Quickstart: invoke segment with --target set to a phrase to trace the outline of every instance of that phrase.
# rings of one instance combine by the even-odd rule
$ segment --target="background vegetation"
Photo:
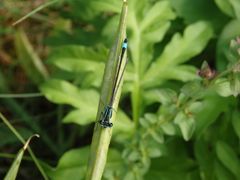
[[[240,91],[240,39],[235,37],[240,36],[240,0],[129,0],[128,24],[127,35],[129,39],[129,48],[128,52],[129,62],[127,66],[121,100],[117,115],[117,121],[114,125],[113,134],[103,179],[129,179],[198,180],[229,180],[240,179],[240,117],[238,95]],[[0,111],[16,129],[25,140],[35,133],[40,134],[40,139],[36,139],[31,142],[32,149],[47,176],[51,179],[62,180],[69,179],[73,180],[84,179],[99,97],[99,93],[106,59],[117,29],[122,2],[118,0],[67,0],[57,1],[16,26],[12,26],[12,23],[47,1],[41,0],[30,1],[24,0],[1,0],[0,5],[0,106]],[[23,145],[2,121],[0,127],[0,177],[4,177],[8,171],[16,154]],[[19,179],[43,179],[42,174],[26,152],[17,174]],[[20,98],[13,98],[13,94]]]

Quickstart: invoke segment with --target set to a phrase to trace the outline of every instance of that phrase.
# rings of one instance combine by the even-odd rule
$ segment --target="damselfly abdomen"
[[[113,110],[114,110],[112,106],[113,106],[113,102],[115,98],[115,96],[120,85],[123,75],[126,65],[127,64],[125,64],[121,73],[120,75],[120,70],[122,66],[122,62],[125,52],[127,48],[127,38],[123,41],[121,53],[119,57],[119,61],[117,62],[117,66],[116,73],[113,84],[113,87],[109,104],[104,108],[103,112],[101,112],[100,121],[99,120],[100,125],[104,128],[108,128],[107,127],[111,128],[113,125],[110,121],[112,116]]]

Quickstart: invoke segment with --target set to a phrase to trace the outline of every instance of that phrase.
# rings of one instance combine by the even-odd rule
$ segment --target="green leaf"
[[[214,151],[211,150],[211,144],[200,139],[194,142],[194,153],[198,164],[200,169],[199,170],[202,178],[203,177],[206,179],[214,179],[214,167],[215,155]]]
[[[189,111],[195,115],[197,113],[201,111],[203,105],[202,102],[196,102],[198,101],[192,103],[188,106],[187,110],[188,108],[188,112]]]
[[[239,18],[240,20],[240,1],[238,0],[229,0],[231,3],[235,12],[235,14],[238,20]]]
[[[53,79],[46,81],[40,88],[42,92],[46,97],[49,100],[55,103],[62,104],[68,104],[77,108],[81,109],[81,108],[85,109],[88,108],[92,109],[96,109],[98,102],[99,97],[97,92],[93,90],[90,89],[86,90],[79,90],[77,87],[70,83],[66,81],[54,79]]]
[[[234,174],[237,179],[239,179],[240,177],[240,168],[239,170],[240,164],[239,159],[237,154],[236,153],[229,145],[224,142],[220,141],[218,141],[216,147],[216,152],[218,157],[221,162],[228,170]]]
[[[181,112],[179,112],[176,116],[174,120],[174,123],[178,124],[178,126],[179,126],[183,136],[184,140],[188,141],[192,136],[194,132],[195,128],[195,119],[194,121],[193,117],[188,117],[185,113]]]
[[[149,132],[151,136],[156,142],[160,143],[160,144],[164,142],[164,137],[162,133],[163,132],[156,132],[156,130],[151,130],[150,128]]]
[[[210,96],[210,95],[205,97],[203,102],[202,103],[202,107],[199,112],[198,111],[195,115],[196,123],[196,133],[195,133],[199,138],[205,131],[206,133],[207,128],[214,123],[222,112],[226,111],[226,109],[229,105],[229,99],[223,98],[217,95],[214,95]]]
[[[217,5],[220,9],[221,11],[230,16],[233,17],[235,16],[234,10],[231,4],[230,0],[214,0]]]
[[[198,94],[199,97],[199,94],[203,89],[200,81],[193,81],[191,82],[190,82],[186,84],[181,88],[181,92],[187,97],[196,98]]]
[[[120,173],[123,172],[125,173],[125,166],[124,161],[122,157],[120,152],[118,150],[111,148],[108,153],[107,163],[106,166],[103,176],[107,179],[111,179],[115,177],[118,172]]]
[[[17,175],[20,165],[21,162],[25,151],[28,147],[31,140],[34,136],[38,137],[40,136],[36,134],[36,135],[31,136],[26,142],[27,143],[25,143],[23,148],[19,150],[18,154],[17,154],[15,159],[7,173],[5,177],[4,176],[4,180],[15,180],[17,176]]]
[[[90,150],[89,147],[86,147],[78,149],[73,149],[66,152],[61,158],[58,163],[57,167],[51,171],[49,171],[47,172],[51,179],[54,180],[64,180],[68,179],[75,180],[83,180],[85,177],[85,175],[87,167],[87,163]]]
[[[93,0],[89,1],[81,0],[67,0],[71,8],[72,15],[76,17],[77,18],[81,18],[84,20],[88,21],[94,18],[100,14],[101,13],[106,11],[111,12],[120,12],[121,3],[120,1],[112,0]],[[79,12],[79,7],[85,7],[80,11]]]
[[[170,5],[168,1],[158,1],[160,2],[156,2],[148,11],[148,12],[143,18],[140,25],[140,31],[142,32],[144,40],[145,39],[146,40],[145,43],[150,42],[150,43],[157,42],[161,41],[166,31],[169,27],[170,23],[166,23],[168,20],[176,18],[175,17],[175,15],[173,11],[171,10]]]
[[[226,14],[234,18],[239,19],[240,19],[240,4],[239,0],[215,0],[216,3],[221,10]]]
[[[217,68],[220,70],[225,70],[229,62],[234,61],[234,59],[236,58],[232,57],[231,49],[229,48],[230,46],[230,41],[240,34],[240,20],[232,20],[226,25],[225,26],[223,30],[218,39],[217,46],[217,50],[216,54],[217,58]]]
[[[26,73],[29,78],[36,84],[42,83],[48,76],[48,73],[42,62],[34,50],[28,39],[26,35],[23,30],[18,30],[15,36],[15,45],[16,51],[20,64]]]
[[[125,113],[120,109],[118,109],[117,114],[116,120],[115,123],[115,127],[113,133],[114,139],[117,139],[121,137],[125,136],[125,137],[132,133],[135,127],[133,121],[129,118],[127,114]]]
[[[223,97],[227,97],[232,95],[232,92],[230,86],[230,82],[226,79],[222,79],[224,78],[220,79],[219,79],[215,82],[214,87],[215,91],[221,96]]]
[[[147,148],[149,149],[147,150],[150,157],[153,158],[159,157],[162,156],[163,153],[162,152],[160,148],[158,147],[149,147],[151,148]]]
[[[97,49],[90,48],[83,46],[72,45],[70,46],[63,46],[56,48],[55,48],[50,57],[49,61],[56,66],[64,70],[76,73],[77,72],[99,72],[101,73],[97,75],[101,75],[103,74],[104,66],[104,62],[106,61],[107,57],[107,53],[108,51],[103,47],[95,48]]]
[[[182,17],[185,21],[185,22],[189,24],[197,21],[202,20],[210,22],[215,29],[217,30],[221,30],[221,29],[225,24],[228,20],[228,19],[218,8],[213,1],[205,0],[193,0],[195,1],[189,0],[169,0],[179,16],[180,17]]]
[[[210,25],[206,22],[201,21],[193,24],[187,27],[184,32],[183,37],[178,33],[175,34],[170,42],[165,47],[162,54],[157,59],[154,63],[152,63],[149,69],[145,75],[143,80],[144,86],[155,86],[158,84],[155,80],[162,80],[173,79],[173,77],[171,73],[173,68],[178,69],[177,65],[183,63],[187,61],[201,52],[205,47],[207,43],[213,35],[213,31]],[[174,79],[178,79],[179,74],[176,74]],[[179,66],[180,70],[183,67]],[[164,73],[168,71],[168,74]]]
[[[150,104],[155,102],[159,102],[165,105],[166,104],[168,104],[173,103],[177,101],[177,93],[174,91],[170,89],[160,89],[156,90],[149,90],[144,92],[144,95],[143,93],[146,103],[146,104]]]
[[[175,19],[175,15],[168,1],[164,0],[165,1],[160,1],[152,4],[148,1],[143,1],[139,2],[129,1],[129,5],[128,26],[129,30],[133,33],[130,39],[129,44],[130,49],[134,66],[134,69],[139,68],[137,73],[142,73],[146,69],[147,69],[153,55],[153,46],[156,42],[160,42],[163,38],[170,26],[170,21]],[[139,63],[141,63],[141,67],[135,66]],[[144,61],[140,60],[144,59]]]
[[[92,108],[84,108],[84,111],[81,107],[81,109],[74,110],[70,112],[64,117],[63,122],[66,123],[73,123],[84,126],[85,125],[87,125],[95,121],[96,114],[96,110]]]
[[[240,138],[240,112],[238,111],[234,111],[232,115],[232,125],[235,131],[236,135]]]
[[[226,180],[235,179],[233,175],[232,175],[230,171],[227,171],[229,170],[225,168],[221,163],[217,162],[215,162],[215,167],[214,165],[215,171],[215,172],[217,180]]]
[[[232,73],[230,76],[230,88],[233,96],[236,97],[240,94],[240,73],[236,72],[238,73]]]
[[[176,134],[176,130],[175,126],[171,123],[165,123],[161,125],[161,128],[165,134],[170,135],[175,135]]]

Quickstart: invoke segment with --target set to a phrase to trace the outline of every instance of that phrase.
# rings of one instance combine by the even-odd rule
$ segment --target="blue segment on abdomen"
[[[127,43],[123,43],[122,48],[123,48],[127,49]]]

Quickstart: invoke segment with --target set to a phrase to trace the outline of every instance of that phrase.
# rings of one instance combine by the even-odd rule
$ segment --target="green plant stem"
[[[18,24],[26,19],[31,16],[38,12],[44,8],[45,8],[59,1],[60,0],[53,0],[49,2],[47,2],[41,5],[29,13],[18,20],[12,24],[14,26]]]
[[[0,98],[32,98],[37,97],[41,97],[44,95],[41,93],[29,93],[15,94],[11,94],[1,93],[0,96]]]
[[[24,146],[26,143],[26,141],[24,139],[17,131],[9,122],[3,115],[0,111],[0,117],[4,123],[13,133],[19,140]],[[48,180],[48,178],[39,162],[38,161],[35,155],[30,147],[28,146],[27,148],[34,162],[38,168],[45,180]]]
[[[18,103],[12,99],[4,99],[4,101],[3,101],[7,106],[11,107],[11,111],[12,111],[23,121],[35,132],[40,134],[42,139],[53,152],[58,155],[60,154],[58,149],[54,144],[50,138],[43,132],[42,131],[36,122],[35,123],[32,119]]]
[[[3,98],[2,101],[6,106],[6,107],[10,107],[10,110],[23,121],[34,131],[39,134],[40,134],[42,139],[53,152],[58,155],[60,154],[58,149],[54,144],[50,138],[43,132],[42,133],[41,129],[38,124],[34,121],[32,119],[26,112],[14,99],[8,98]],[[0,71],[0,92],[2,93],[9,92],[8,85],[5,81],[4,76],[3,76]]]
[[[103,80],[101,94],[96,122],[95,126],[94,131],[91,147],[86,176],[86,180],[100,180],[102,177],[107,158],[107,154],[111,138],[113,128],[114,128],[116,115],[116,111],[118,104],[120,96],[121,91],[121,87],[118,88],[113,104],[114,111],[111,120],[113,124],[112,128],[104,128],[99,124],[99,120],[102,112],[104,108],[104,106],[108,105],[109,99],[112,92],[112,88],[116,71],[116,67],[117,63],[116,60],[118,60],[121,48],[122,43],[126,35],[126,30],[127,4],[127,0],[123,1],[123,5],[117,35],[114,45],[110,51],[107,63],[105,67],[104,77]],[[123,66],[120,70],[120,75],[124,70],[124,64],[126,64],[126,52],[122,62]]]
[[[16,154],[2,153],[0,153],[0,158],[4,158],[15,159],[16,158]],[[23,159],[24,160],[28,161],[32,161],[32,158],[28,156],[24,156]]]

